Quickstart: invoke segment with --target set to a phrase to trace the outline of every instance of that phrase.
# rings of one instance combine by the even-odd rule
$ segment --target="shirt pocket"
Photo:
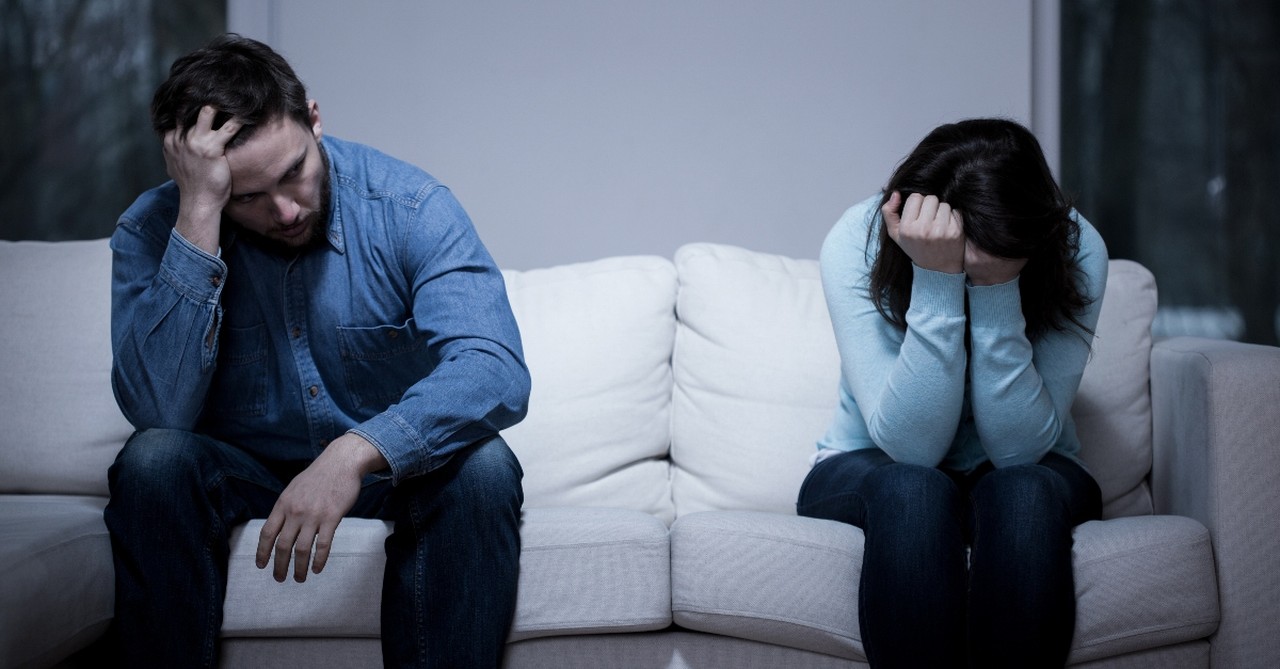
[[[413,318],[400,325],[342,326],[337,327],[339,350],[345,376],[346,391],[356,407],[371,407],[379,411],[399,401],[407,390],[430,372],[429,365],[419,351],[426,338],[416,330]]]
[[[266,391],[268,372],[268,337],[265,323],[247,327],[226,327],[220,336],[218,365],[213,378],[207,403],[214,414],[226,416],[261,416],[265,414],[267,404]]]

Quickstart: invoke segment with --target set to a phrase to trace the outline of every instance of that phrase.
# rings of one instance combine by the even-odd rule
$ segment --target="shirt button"
[[[301,330],[298,326],[291,329],[291,335],[294,339],[301,337]]]
[[[319,393],[319,387],[314,385],[307,390],[312,398],[317,397]]]
[[[221,282],[221,277],[217,276],[210,277],[210,283],[215,287],[220,286]]]
[[[398,331],[392,330],[388,333],[389,338],[394,339],[398,337]]]

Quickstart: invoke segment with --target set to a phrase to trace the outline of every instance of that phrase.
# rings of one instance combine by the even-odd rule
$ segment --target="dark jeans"
[[[229,555],[229,530],[246,519],[266,517],[286,484],[304,466],[263,463],[233,446],[199,435],[175,430],[149,430],[133,435],[109,471],[111,498],[104,515],[112,540],[116,573],[115,641],[126,667],[216,667]],[[394,532],[385,542],[387,560],[382,593],[381,641],[385,665],[401,667],[498,667],[514,612],[518,566],[522,469],[502,438],[493,438],[458,454],[436,470],[393,486],[387,476],[369,476],[350,516],[394,520]]]
[[[1075,601],[1072,568],[1072,527],[1101,515],[1100,490],[1090,475],[1074,461],[1051,452],[1038,463],[994,469],[989,462],[968,475],[928,467],[897,463],[878,448],[833,455],[812,468],[801,489],[797,506],[800,515],[850,523],[864,530],[865,544],[859,596],[859,620],[865,653],[872,667],[1064,667],[1074,629]]]

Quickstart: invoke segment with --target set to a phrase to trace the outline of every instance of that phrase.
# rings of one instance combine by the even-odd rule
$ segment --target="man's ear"
[[[308,100],[308,109],[312,132],[315,140],[319,141],[322,137],[322,126],[318,103],[314,100]]]

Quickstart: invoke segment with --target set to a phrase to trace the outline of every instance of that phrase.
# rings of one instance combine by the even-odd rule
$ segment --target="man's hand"
[[[206,106],[201,109],[195,125],[190,128],[175,128],[164,134],[163,150],[167,173],[177,184],[180,196],[179,213],[176,228],[186,240],[212,254],[218,250],[221,213],[229,199],[231,191],[231,171],[225,155],[226,147],[242,126],[242,122],[235,118],[228,119],[218,130],[211,128],[217,110],[211,106]]]
[[[1015,259],[1002,258],[988,253],[966,240],[964,258],[964,271],[972,285],[982,286],[997,285],[1011,281],[1018,276],[1027,263],[1027,258]]]
[[[262,529],[256,554],[256,564],[259,569],[267,567],[274,549],[275,556],[274,577],[277,582],[283,582],[287,576],[291,555],[295,564],[294,579],[300,583],[306,580],[308,564],[314,573],[320,573],[326,564],[338,524],[357,501],[364,475],[385,468],[388,464],[379,451],[369,442],[355,434],[348,433],[332,442],[315,461],[291,481],[279,498]],[[315,549],[314,562],[311,557],[313,544]]]
[[[946,203],[931,195],[911,194],[903,206],[900,193],[895,191],[883,207],[882,211],[890,238],[899,245],[915,265],[925,269],[954,274],[964,272],[965,246],[962,216]],[[901,204],[902,208],[901,217],[897,212]]]

